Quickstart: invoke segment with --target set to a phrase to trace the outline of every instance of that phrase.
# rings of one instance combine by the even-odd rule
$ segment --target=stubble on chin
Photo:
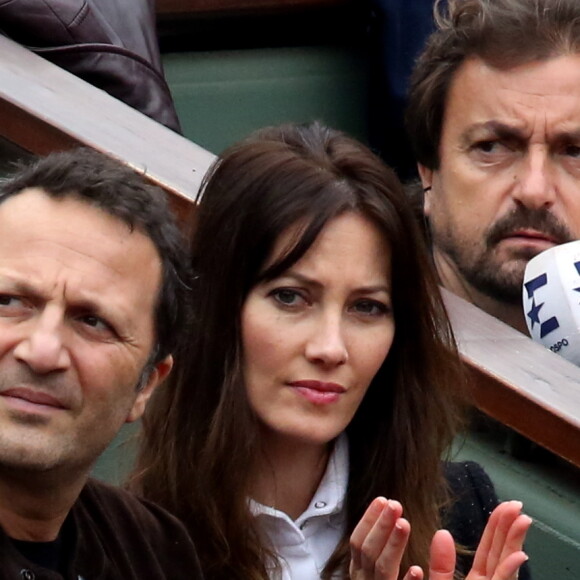
[[[461,229],[449,222],[444,230],[431,231],[433,242],[446,257],[458,275],[479,292],[499,302],[511,305],[520,305],[524,274],[527,263],[540,252],[527,246],[514,249],[502,247],[502,242],[516,232],[529,229],[543,234],[557,245],[571,241],[575,238],[567,225],[553,214],[549,208],[531,209],[524,206],[518,206],[500,218],[485,231],[471,238],[461,235]]]
[[[443,238],[438,241],[438,252],[445,256],[445,260],[455,272],[457,276],[478,292],[500,302],[512,305],[521,303],[521,290],[526,264],[532,256],[524,255],[501,256],[497,244],[480,248],[473,244],[462,244]]]
[[[74,441],[67,436],[61,437],[56,441],[42,430],[42,418],[30,416],[24,419],[20,418],[19,422],[10,428],[3,428],[0,434],[0,469],[5,470],[10,470],[14,472],[45,472],[60,465],[62,457],[67,455],[70,450],[74,448]]]

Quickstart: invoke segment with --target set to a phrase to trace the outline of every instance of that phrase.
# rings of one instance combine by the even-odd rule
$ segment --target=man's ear
[[[429,169],[421,164],[417,164],[418,171],[422,184],[424,195],[423,212],[424,216],[429,217],[431,210],[431,200],[432,196],[431,193],[433,182],[433,170]]]
[[[157,363],[151,371],[144,386],[142,386],[138,392],[132,408],[129,413],[126,419],[128,423],[136,421],[143,415],[148,401],[157,386],[161,384],[169,374],[173,366],[173,357],[169,355]]]

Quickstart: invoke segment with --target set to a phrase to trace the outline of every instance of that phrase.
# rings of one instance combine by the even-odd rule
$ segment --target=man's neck
[[[78,497],[87,479],[87,475],[65,483],[61,482],[52,482],[50,476],[44,473],[11,474],[7,476],[0,468],[0,526],[11,539],[28,541],[47,542],[55,540],[70,510]]]
[[[484,311],[524,334],[529,335],[522,306],[519,304],[512,304],[494,299],[486,294],[479,291],[467,282],[460,274],[452,263],[444,257],[437,253],[434,253],[434,262],[439,279],[440,284],[449,291],[475,305]]]

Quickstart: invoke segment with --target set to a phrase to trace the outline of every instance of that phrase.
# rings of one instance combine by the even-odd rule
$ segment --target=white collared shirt
[[[336,442],[324,475],[307,509],[294,522],[286,513],[250,500],[250,509],[257,520],[259,529],[269,539],[274,550],[279,555],[282,572],[281,577],[273,571],[270,577],[277,580],[319,580],[324,566],[337,546],[342,536],[345,524],[344,501],[347,487],[349,462],[347,437],[343,433]]]

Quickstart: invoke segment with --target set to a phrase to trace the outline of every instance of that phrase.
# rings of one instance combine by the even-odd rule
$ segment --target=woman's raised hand
[[[399,502],[379,497],[372,502],[351,536],[350,580],[397,580],[401,561],[410,533],[410,525],[402,516],[402,507]],[[524,539],[532,521],[528,516],[521,514],[522,503],[515,501],[501,503],[491,514],[475,554],[473,565],[465,580],[516,580],[518,571],[528,557],[522,550]],[[456,561],[455,541],[447,530],[439,530],[434,536],[431,546],[429,575],[427,580],[453,580]],[[424,574],[420,567],[412,566],[406,574],[403,580],[423,580]]]
[[[410,533],[410,526],[407,520],[401,517],[403,510],[399,502],[379,497],[373,500],[353,532],[350,539],[351,552],[350,575],[351,580],[398,580],[400,564]],[[409,576],[409,580],[416,576]]]
[[[522,564],[527,560],[527,556],[522,550],[524,539],[532,521],[528,516],[521,514],[522,503],[515,501],[501,503],[492,513],[489,519],[476,552],[472,568],[466,577],[466,580],[515,580]],[[455,567],[455,547],[451,534],[445,530],[440,530],[435,534],[431,546],[429,580],[453,580],[453,574]]]

